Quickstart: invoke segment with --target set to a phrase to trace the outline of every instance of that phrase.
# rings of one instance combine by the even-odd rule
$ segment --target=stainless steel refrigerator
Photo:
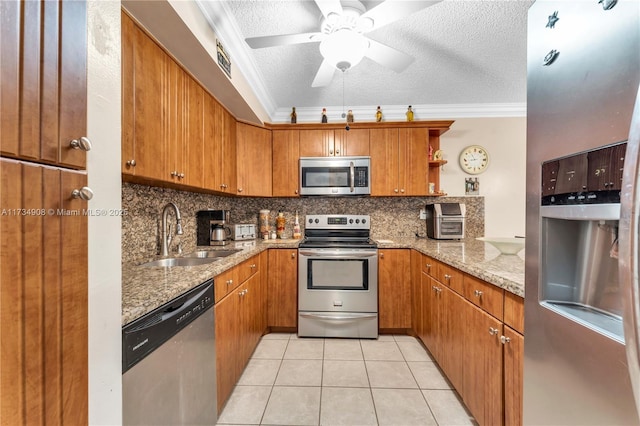
[[[527,172],[527,219],[525,295],[524,423],[528,425],[640,425],[640,364],[639,359],[640,293],[638,288],[640,211],[639,143],[640,139],[640,0],[542,1],[538,0],[530,7],[528,21]]]

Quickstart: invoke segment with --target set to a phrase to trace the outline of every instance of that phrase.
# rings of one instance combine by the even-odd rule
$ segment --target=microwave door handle
[[[351,161],[350,164],[350,179],[351,183],[350,188],[350,192],[354,192],[355,188],[355,169],[353,161]]]

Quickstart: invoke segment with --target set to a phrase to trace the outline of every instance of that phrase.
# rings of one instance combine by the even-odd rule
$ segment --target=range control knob
[[[313,223],[313,219],[310,218],[308,221],[310,224]]]
[[[315,221],[316,225],[317,224],[319,223],[319,219],[316,218]]]
[[[353,224],[354,220],[353,219],[349,219],[349,223],[352,224]]]

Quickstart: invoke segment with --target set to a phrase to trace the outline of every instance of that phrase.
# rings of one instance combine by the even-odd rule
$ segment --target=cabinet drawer
[[[238,277],[238,267],[234,267],[218,275],[214,278],[215,296],[215,303],[217,303],[240,284],[242,281]]]
[[[509,292],[505,292],[504,301],[504,323],[515,330],[524,335],[524,299],[521,297]]]
[[[259,261],[259,257],[255,256],[239,264],[236,268],[238,271],[238,282],[242,283],[248,279],[252,276],[258,271],[260,262]]]
[[[437,268],[438,262],[431,258],[431,257],[424,255],[422,255],[421,264],[422,272],[434,278],[437,278]]]
[[[438,262],[437,274],[437,278],[442,284],[446,285],[459,294],[463,295],[463,273],[456,269],[448,265],[443,264]]]
[[[465,298],[477,306],[483,309],[501,321],[503,317],[504,294],[504,290],[493,285],[477,279],[468,275],[464,275],[464,294]]]

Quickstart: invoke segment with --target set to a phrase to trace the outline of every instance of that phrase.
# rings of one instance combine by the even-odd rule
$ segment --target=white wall
[[[122,423],[121,356],[121,221],[119,216],[110,214],[106,216],[89,216],[89,424],[117,425]],[[88,154],[88,184],[94,191],[94,198],[89,203],[89,209],[119,210],[121,204],[121,174],[120,170],[121,132],[121,80],[120,61],[121,53],[120,1],[88,1],[88,135],[94,146]]]
[[[441,146],[445,159],[448,163],[441,172],[441,189],[449,195],[454,196],[465,195],[464,187],[465,177],[478,177],[480,182],[480,195],[485,196],[485,235],[493,237],[512,237],[516,235],[525,236],[525,194],[526,162],[526,117],[514,118],[464,118],[456,120],[449,131],[441,136]],[[468,145],[481,145],[489,152],[490,162],[488,169],[483,174],[471,176],[463,172],[458,162],[459,153]]]

